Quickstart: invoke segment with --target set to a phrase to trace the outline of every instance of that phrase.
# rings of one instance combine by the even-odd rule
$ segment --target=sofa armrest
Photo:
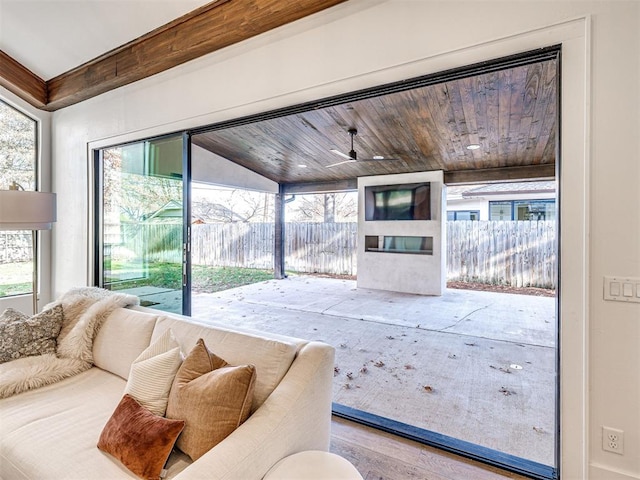
[[[333,371],[335,351],[330,345],[318,342],[311,342],[302,347],[284,378],[256,412],[227,438],[176,476],[175,480],[184,480],[205,478],[219,480],[260,480],[278,460],[295,453],[307,450],[328,450],[330,439]]]

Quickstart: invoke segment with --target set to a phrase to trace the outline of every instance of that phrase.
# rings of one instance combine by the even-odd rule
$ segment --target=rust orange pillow
[[[184,428],[185,422],[180,420],[170,420],[154,414],[139,404],[131,395],[125,394],[101,433],[98,443],[98,448],[116,458],[133,473],[146,480],[158,480],[168,458],[178,437]]]
[[[166,414],[167,418],[185,420],[185,427],[176,444],[179,449],[195,461],[229,435],[248,418],[251,410],[256,374],[254,365],[231,366],[208,350],[203,340],[199,339],[196,345],[184,360],[175,377],[169,397]]]

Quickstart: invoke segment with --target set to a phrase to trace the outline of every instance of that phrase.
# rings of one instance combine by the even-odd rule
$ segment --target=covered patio
[[[291,276],[282,280],[272,280],[212,294],[194,294],[192,315],[195,319],[278,333],[330,343],[337,348],[333,397],[335,403],[431,431],[546,465],[553,465],[555,433],[556,319],[554,298],[466,290],[447,289],[441,297],[416,295],[358,288],[355,281],[301,276]]]

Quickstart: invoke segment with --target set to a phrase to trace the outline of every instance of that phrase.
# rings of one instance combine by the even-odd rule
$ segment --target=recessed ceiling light
[[[374,155],[372,158],[375,160],[383,160],[385,157],[381,155]]]
[[[476,150],[480,148],[480,145],[478,144],[471,144],[466,147],[469,150]]]
[[[301,168],[307,168],[307,165],[301,164],[299,164],[298,167]]]

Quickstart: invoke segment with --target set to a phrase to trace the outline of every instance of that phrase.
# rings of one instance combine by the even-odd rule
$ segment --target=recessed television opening
[[[390,185],[369,186],[365,187],[365,220],[370,221],[413,220],[431,220],[430,182]]]

